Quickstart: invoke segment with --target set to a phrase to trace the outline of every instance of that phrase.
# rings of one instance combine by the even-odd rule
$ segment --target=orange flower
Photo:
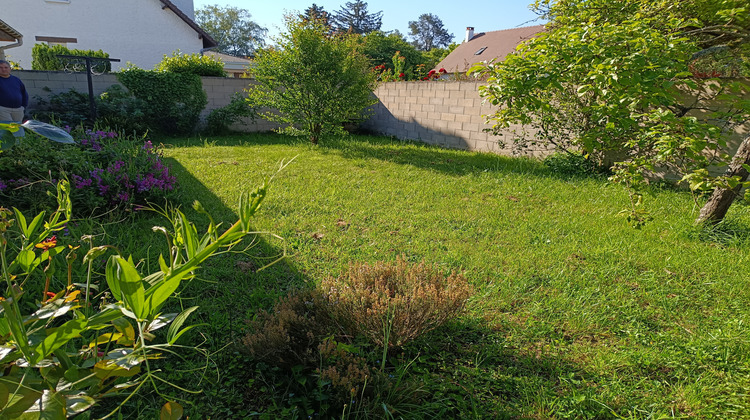
[[[36,248],[39,248],[45,251],[55,247],[57,244],[57,240],[56,236],[53,235],[52,237],[48,238],[44,241],[35,245]]]

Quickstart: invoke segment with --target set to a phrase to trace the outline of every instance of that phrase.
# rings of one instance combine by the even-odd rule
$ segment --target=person
[[[0,121],[23,122],[25,108],[27,107],[29,98],[25,86],[21,80],[15,76],[11,75],[11,67],[9,62],[5,60],[0,60]]]

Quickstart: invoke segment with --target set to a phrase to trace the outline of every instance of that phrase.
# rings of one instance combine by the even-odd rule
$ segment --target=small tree
[[[252,107],[269,109],[259,115],[269,120],[298,126],[309,135],[312,143],[317,144],[322,133],[341,131],[343,123],[359,120],[364,116],[363,110],[375,102],[371,95],[375,85],[375,75],[370,69],[369,59],[359,52],[353,39],[346,35],[328,36],[327,28],[318,21],[303,21],[292,16],[287,16],[287,32],[281,35],[277,47],[258,51],[254,67],[249,71],[255,82],[248,90],[248,101]]]
[[[490,117],[498,130],[517,122],[533,127],[531,136],[522,135],[517,140],[522,144],[538,142],[566,150],[578,150],[588,156],[613,165],[613,180],[627,186],[631,194],[631,219],[638,225],[644,220],[639,189],[653,170],[667,168],[683,176],[693,190],[733,187],[745,181],[741,174],[729,174],[719,177],[710,176],[707,168],[713,164],[727,162],[725,139],[720,128],[697,119],[689,112],[694,110],[713,111],[711,117],[726,124],[741,122],[750,117],[750,105],[736,93],[742,88],[727,79],[704,80],[689,67],[697,55],[709,51],[712,42],[729,43],[733,38],[748,39],[750,32],[734,23],[743,22],[730,16],[736,9],[723,9],[724,14],[731,17],[724,22],[693,19],[693,11],[708,7],[712,0],[689,0],[676,6],[669,0],[538,0],[536,6],[551,21],[545,32],[521,45],[517,53],[509,55],[503,62],[476,67],[488,78],[488,85],[480,88],[480,93],[499,109]],[[705,103],[723,101],[723,109],[707,109]],[[712,39],[706,37],[716,33],[723,35]]]

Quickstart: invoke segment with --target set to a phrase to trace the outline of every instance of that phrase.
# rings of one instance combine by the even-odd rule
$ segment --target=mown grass
[[[218,219],[231,223],[239,194],[263,182],[284,161],[296,158],[271,184],[270,194],[255,222],[257,230],[279,235],[283,241],[266,234],[250,254],[228,254],[207,266],[182,294],[186,304],[202,306],[194,322],[207,322],[193,341],[203,340],[209,355],[194,354],[184,361],[171,357],[162,366],[173,381],[203,394],[171,393],[191,401],[187,406],[192,418],[240,418],[273,405],[233,344],[241,337],[244,322],[291,289],[338,273],[351,262],[394,261],[398,255],[463,272],[477,290],[466,315],[457,323],[431,333],[404,349],[405,358],[414,360],[408,374],[418,378],[426,402],[412,413],[415,418],[426,412],[454,418],[750,418],[750,318],[750,207],[737,203],[724,224],[711,231],[692,225],[698,207],[685,191],[655,188],[646,201],[654,220],[641,229],[632,229],[618,212],[628,204],[626,192],[598,177],[561,177],[534,160],[441,149],[376,137],[361,136],[326,140],[316,148],[299,139],[274,135],[240,135],[220,138],[171,140],[165,154],[180,178],[183,207],[198,198]],[[146,249],[140,231],[150,220],[111,228],[145,259]],[[156,406],[146,398],[128,404],[127,411],[146,413]],[[285,248],[288,257],[267,270],[254,271]],[[203,363],[209,370],[190,371]]]

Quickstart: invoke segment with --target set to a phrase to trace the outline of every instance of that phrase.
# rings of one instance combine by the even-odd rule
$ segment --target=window
[[[473,54],[475,55],[479,55],[483,53],[487,48],[488,47],[483,47],[478,50],[478,51]]]

